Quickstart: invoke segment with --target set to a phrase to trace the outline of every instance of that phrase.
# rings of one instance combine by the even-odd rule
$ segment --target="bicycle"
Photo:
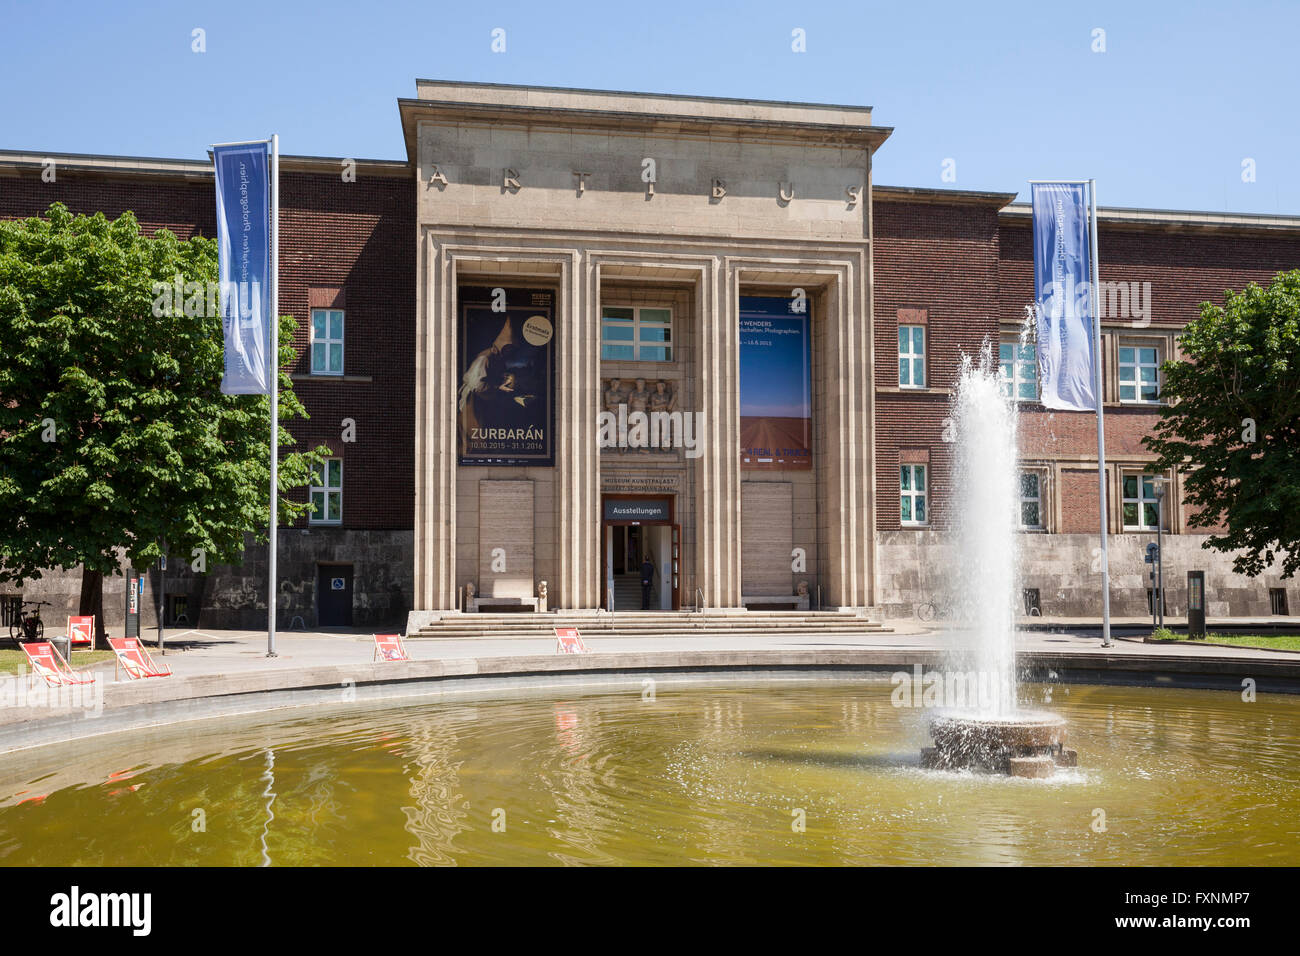
[[[917,606],[916,614],[919,621],[928,622],[938,619],[948,619],[955,616],[955,608],[950,604],[944,604],[929,601]]]
[[[37,602],[21,602],[20,609],[30,606],[34,608],[32,614],[24,614],[20,612],[10,624],[10,638],[16,642],[29,641],[39,641],[43,638],[44,628],[40,613],[40,606],[54,606],[49,602],[41,601]]]

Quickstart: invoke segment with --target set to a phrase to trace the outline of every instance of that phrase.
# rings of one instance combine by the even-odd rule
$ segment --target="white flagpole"
[[[1102,608],[1103,622],[1103,647],[1112,647],[1110,613],[1108,553],[1108,523],[1105,450],[1104,443],[1103,376],[1102,370],[1100,297],[1099,293],[1098,222],[1095,179],[1089,179],[1091,263],[1090,274],[1094,355],[1094,379],[1097,431],[1100,532]]]
[[[271,146],[270,300],[271,304],[270,327],[270,353],[268,357],[270,396],[270,494],[269,510],[270,520],[268,552],[268,657],[276,657],[277,551],[278,471],[278,273],[279,251],[278,245],[279,177],[278,134],[272,134]]]

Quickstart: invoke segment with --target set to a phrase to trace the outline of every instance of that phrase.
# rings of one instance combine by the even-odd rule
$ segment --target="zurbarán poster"
[[[756,470],[777,469],[812,469],[811,435],[812,423],[810,340],[811,305],[805,298],[741,296],[739,302],[740,436],[743,468]]]
[[[554,356],[554,294],[548,290],[461,288],[460,295],[458,421],[458,457],[461,465],[554,465],[554,413],[553,404]]]
[[[218,263],[224,343],[224,372],[220,391],[225,394],[270,394],[268,359],[270,344],[270,179],[269,175],[270,143],[250,143],[213,147],[217,205]]]

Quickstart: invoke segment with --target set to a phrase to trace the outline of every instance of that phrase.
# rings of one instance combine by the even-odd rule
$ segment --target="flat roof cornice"
[[[1017,194],[986,191],[956,190],[924,187],[904,187],[875,185],[872,189],[873,200],[878,199],[885,202],[900,201],[941,204],[969,204],[993,206],[999,210],[1014,200]]]
[[[468,99],[399,98],[398,103],[410,161],[416,161],[416,128],[421,120],[561,129],[577,128],[613,132],[664,134],[689,137],[733,137],[741,140],[798,142],[816,146],[858,147],[873,152],[893,133],[892,128],[871,126],[869,110],[838,112],[847,108],[830,107],[826,112],[801,104],[777,104],[777,109],[767,110],[761,101],[724,101],[701,98],[653,97],[678,110],[649,110],[639,94],[629,94],[628,108],[609,108],[600,90],[589,96],[561,97],[558,103],[528,102],[503,102]],[[687,106],[708,106],[718,102],[743,104],[744,109],[711,111],[703,109],[689,110]],[[463,94],[462,84],[450,84],[449,92]],[[521,95],[546,88],[518,87]],[[804,110],[808,115],[794,118]]]
[[[710,115],[763,112],[779,115],[791,112],[802,113],[813,111],[841,117],[839,121],[851,125],[870,125],[871,106],[681,94],[673,94],[433,79],[416,79],[417,98],[423,100],[448,100],[507,103],[545,108],[573,108],[600,102],[610,111],[659,112],[644,108],[646,103],[662,102],[676,104],[671,112],[698,114],[711,109]],[[641,104],[634,110],[630,104]]]
[[[1279,232],[1295,232],[1300,239],[1300,216],[1237,213],[1185,210],[1165,210],[1144,208],[1098,207],[1098,220],[1112,227],[1172,231],[1195,230],[1275,234]],[[1032,218],[1032,206],[1028,203],[1011,203],[1000,212],[1000,220],[1009,225],[1029,225]]]
[[[142,178],[185,178],[199,180],[212,179],[213,167],[210,160],[195,160],[18,150],[0,150],[0,173],[40,170],[47,161],[54,160],[57,170],[108,176],[117,175]],[[338,173],[345,158],[303,156],[280,154],[281,171],[294,172],[319,172]],[[409,164],[403,160],[355,159],[358,172],[370,175],[405,176],[410,174]]]

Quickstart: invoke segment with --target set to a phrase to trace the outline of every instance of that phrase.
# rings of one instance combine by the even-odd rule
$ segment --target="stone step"
[[[493,634],[419,633],[408,635],[406,639],[419,640],[455,640],[468,641],[491,640],[555,640],[552,633]],[[615,632],[583,633],[584,639],[643,639],[647,640],[674,639],[701,635],[677,632],[664,632],[649,634],[632,634],[614,631]],[[791,639],[814,639],[835,636],[864,636],[864,631],[848,632],[831,635],[824,632],[781,632],[781,637]],[[739,631],[708,636],[713,637],[754,638],[770,638],[774,636],[771,631]]]
[[[676,614],[655,620],[646,620],[650,615],[616,615],[580,619],[550,617],[547,621],[544,615],[527,615],[533,620],[471,620],[479,615],[460,617],[425,626],[412,636],[445,639],[543,639],[552,637],[556,627],[577,627],[585,637],[675,637],[696,635],[723,636],[767,636],[778,634],[794,636],[845,635],[892,632],[892,628],[868,619],[835,614],[812,619],[801,617],[783,620],[757,616],[704,616]]]
[[[806,621],[812,623],[847,621],[859,622],[872,619],[859,616],[851,612],[775,611],[741,611],[726,613],[713,611],[697,612],[688,610],[678,611],[636,611],[596,612],[570,615],[560,612],[477,613],[450,615],[442,621],[475,622],[523,622],[564,626],[565,621],[584,622],[613,620],[622,621],[648,620],[661,621],[703,621],[713,623],[735,621]]]
[[[788,629],[793,627],[809,629],[883,627],[880,623],[865,619],[828,622],[751,620],[733,621],[696,621],[688,619],[673,621],[611,621],[607,619],[561,619],[550,622],[478,622],[457,619],[423,625],[430,629],[462,628],[483,629],[550,629],[556,627],[645,629],[724,630],[735,628],[751,628]]]
[[[787,633],[791,632],[810,633],[889,633],[893,629],[869,623],[857,625],[772,627],[759,625],[752,625],[717,628],[704,628],[664,626],[629,627],[613,625],[607,626],[576,626],[581,633],[688,633],[692,634],[748,632],[763,633]],[[499,634],[522,633],[553,633],[553,627],[475,627],[430,625],[420,629],[424,633],[484,633]],[[562,627],[575,625],[558,625]]]
[[[674,630],[698,632],[723,632],[736,629],[781,631],[795,629],[811,631],[826,630],[874,630],[887,629],[882,625],[867,621],[853,623],[815,624],[792,622],[785,624],[773,624],[766,622],[752,622],[728,625],[701,625],[665,623],[631,624],[615,623],[567,622],[550,625],[468,624],[428,624],[422,629],[435,630],[459,629],[504,631],[519,630],[540,630],[549,631],[556,627],[576,627],[580,630]]]

